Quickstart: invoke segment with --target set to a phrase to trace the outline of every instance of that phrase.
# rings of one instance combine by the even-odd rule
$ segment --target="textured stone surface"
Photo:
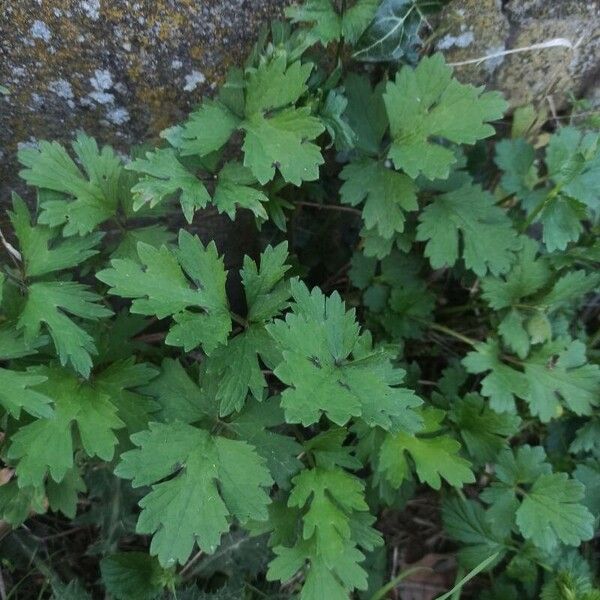
[[[449,62],[460,62],[506,50],[529,46],[555,38],[563,38],[578,46],[573,50],[561,47],[517,53],[485,61],[477,65],[457,66],[457,73],[462,80],[477,84],[487,84],[503,91],[513,107],[530,102],[543,102],[548,95],[552,96],[555,105],[559,107],[566,101],[570,92],[579,95],[590,93],[593,87],[600,86],[600,1],[593,0],[453,0],[439,18],[440,36],[436,47],[445,53]]]
[[[0,182],[6,199],[6,188],[15,181],[15,153],[19,143],[31,143],[39,139],[70,140],[76,129],[82,129],[121,150],[126,150],[131,144],[155,139],[160,130],[182,118],[204,93],[209,93],[222,79],[229,65],[240,64],[252,43],[260,25],[281,15],[284,0],[0,0],[0,83],[10,90],[10,96],[0,98]]]

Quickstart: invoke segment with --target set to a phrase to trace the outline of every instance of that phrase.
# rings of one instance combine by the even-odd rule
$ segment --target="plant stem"
[[[469,345],[474,347],[478,342],[478,341],[468,337],[452,329],[440,324],[436,323],[429,323],[428,325],[430,329],[438,331],[463,342]]]
[[[320,204],[315,202],[301,201],[294,202],[295,205],[311,207],[320,209],[340,211],[341,212],[347,212],[359,215],[363,213],[360,210],[352,207],[346,206],[337,205],[329,204]]]
[[[557,185],[543,198],[528,216],[525,221],[521,229],[521,233],[524,233],[548,204],[559,194],[561,187],[560,185]]]

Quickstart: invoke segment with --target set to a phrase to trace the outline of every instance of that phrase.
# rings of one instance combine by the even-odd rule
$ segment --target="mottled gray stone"
[[[484,84],[502,91],[514,108],[530,102],[541,103],[551,96],[556,108],[565,105],[570,93],[579,96],[591,93],[594,87],[600,86],[600,2],[595,0],[455,0],[444,9],[439,19],[439,37],[435,46],[445,53],[448,62],[460,62],[506,50],[525,47],[545,42],[554,38],[563,38],[576,45],[575,49],[560,47],[516,53],[484,61],[476,65],[457,66],[456,71],[460,79],[479,85]]]
[[[161,130],[183,118],[204,94],[210,94],[221,81],[230,65],[240,64],[254,40],[260,25],[280,16],[286,0],[0,0],[0,83],[9,89],[11,95],[0,98],[0,197],[6,199],[7,189],[14,184],[18,168],[15,158],[18,145],[44,139],[71,140],[75,130],[81,129],[125,152],[132,144],[155,140]]]

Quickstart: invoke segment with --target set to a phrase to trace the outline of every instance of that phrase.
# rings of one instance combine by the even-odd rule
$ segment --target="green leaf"
[[[286,306],[291,294],[289,281],[284,278],[290,267],[287,263],[288,257],[288,249],[287,242],[283,242],[274,247],[269,245],[261,254],[258,264],[248,256],[244,256],[243,267],[240,271],[248,308],[247,320],[252,323],[261,323],[279,314]]]
[[[330,0],[308,0],[302,4],[288,7],[285,12],[286,16],[294,23],[311,23],[310,35],[327,47],[330,42],[338,40],[342,37],[350,44],[354,44],[368,26],[375,14],[378,4],[376,0],[358,0],[341,14],[337,13]]]
[[[266,118],[259,112],[246,119],[242,125],[246,133],[243,145],[244,157],[244,165],[250,168],[252,172],[262,186],[274,178],[277,168],[285,181],[297,186],[301,185],[302,181],[313,181],[319,178],[319,166],[324,162],[319,147],[310,141],[315,139],[325,129],[320,121],[311,115],[309,108],[285,109],[270,118]]]
[[[97,278],[109,285],[113,294],[134,299],[131,310],[135,314],[156,315],[159,319],[173,315],[176,324],[172,326],[166,339],[167,344],[184,347],[187,352],[201,344],[207,354],[226,341],[231,328],[225,285],[226,277],[223,261],[218,255],[214,241],[205,248],[199,239],[184,230],[180,230],[178,248],[170,250],[164,246],[158,249],[140,242],[138,246],[139,262],[126,259],[112,259],[110,268],[96,273]],[[189,308],[199,308],[203,312],[190,312]]]
[[[270,59],[262,59],[257,69],[247,69],[245,109],[245,119],[240,126],[245,132],[243,145],[244,165],[250,169],[260,184],[264,185],[274,177],[277,168],[285,181],[298,186],[304,181],[312,181],[319,177],[318,166],[324,162],[318,146],[311,142],[325,130],[319,119],[311,115],[309,107],[296,108],[292,106],[307,90],[306,84],[314,65],[297,61],[288,65],[286,52],[278,52]]]
[[[529,196],[539,179],[537,169],[534,164],[535,156],[535,148],[524,139],[503,139],[496,144],[495,149],[496,154],[495,159],[496,164],[503,172],[501,179],[502,190],[510,194],[514,194],[523,199]]]
[[[356,139],[356,135],[348,123],[345,114],[344,114],[348,105],[348,99],[338,90],[333,89],[328,93],[322,106],[319,111],[319,116],[326,128],[329,135],[336,150],[348,150],[353,148]]]
[[[467,184],[457,190],[446,193],[438,197],[422,211],[419,217],[420,223],[417,229],[417,240],[426,241],[425,254],[430,260],[431,266],[435,269],[454,265],[459,257],[459,231],[462,239],[462,255],[466,266],[480,276],[485,275],[488,271],[495,275],[508,271],[514,256],[512,252],[518,248],[518,238],[505,212],[495,205],[494,199],[490,193],[483,191],[479,185]]]
[[[246,75],[246,92],[245,113],[246,117],[285,107],[297,101],[307,90],[307,81],[314,66],[310,63],[303,63],[296,61],[288,65],[287,55],[283,52],[278,52],[270,59],[262,58],[257,68],[248,69]]]
[[[518,431],[520,420],[518,416],[507,413],[497,413],[486,406],[483,399],[479,395],[471,393],[466,395],[463,399],[458,399],[453,402],[448,417],[456,424],[458,432],[465,444],[470,456],[475,463],[480,464],[493,461],[501,450],[507,446],[507,439]]]
[[[80,132],[73,144],[73,149],[84,170],[83,173],[61,145],[56,142],[41,141],[38,148],[24,148],[18,152],[19,161],[27,168],[19,173],[28,184],[68,195],[71,199],[52,199],[42,202],[39,222],[53,226],[63,225],[63,235],[68,236],[76,234],[83,235],[91,232],[101,223],[113,217],[117,211],[119,185],[122,169],[121,161],[110,147],[106,146],[100,151],[94,139]]]
[[[551,473],[551,467],[547,460],[544,449],[540,446],[532,447],[526,444],[513,451],[508,449],[502,451],[497,460],[495,467],[495,473],[497,480],[482,492],[481,499],[492,506],[487,513],[487,518],[491,525],[494,532],[501,536],[507,536],[515,526],[515,517],[519,504],[517,494],[522,494],[524,489],[542,475]]]
[[[163,570],[156,559],[143,552],[120,552],[103,558],[100,563],[102,579],[107,591],[118,600],[152,600],[160,594],[166,582]]]
[[[425,13],[433,9],[440,8],[442,3],[435,0],[384,0],[379,6],[372,22],[358,41],[353,55],[355,59],[367,62],[382,62],[413,61],[417,55],[417,49],[421,42],[419,33],[425,18]]]
[[[46,492],[50,508],[55,512],[60,511],[68,518],[74,519],[76,515],[79,498],[79,493],[86,491],[86,487],[84,482],[79,473],[78,469],[74,467],[67,472],[62,480],[58,483],[52,479],[48,479],[46,483]]]
[[[204,552],[211,553],[216,550],[222,533],[229,529],[228,516],[234,516],[243,523],[251,519],[266,520],[269,497],[265,490],[273,483],[263,460],[249,444],[212,435],[205,431],[180,422],[170,424],[150,423],[150,430],[134,434],[131,439],[138,448],[123,454],[115,472],[120,477],[131,479],[134,487],[153,484],[152,489],[139,503],[142,508],[137,527],[138,533],[154,534],[150,549],[152,555],[157,555],[162,566],[184,563],[191,554],[195,541]]]
[[[201,389],[190,377],[178,360],[166,358],[162,361],[160,373],[147,387],[142,387],[140,391],[155,398],[160,407],[159,418],[166,422],[181,421],[187,423],[193,423],[213,414],[212,399],[207,398]]]
[[[203,157],[219,150],[229,139],[239,124],[239,118],[232,113],[220,102],[206,99],[199,108],[190,114],[186,122],[181,126],[168,129],[162,132],[160,136],[167,139],[173,146],[177,147],[182,157],[196,155]]]
[[[26,272],[29,277],[36,277],[77,266],[99,252],[95,249],[104,234],[97,232],[85,237],[70,238],[65,240],[56,240],[57,232],[41,225],[31,226],[31,216],[25,203],[17,194],[13,194],[13,210],[9,215],[18,241]]]
[[[15,527],[20,525],[29,518],[31,513],[42,514],[47,511],[46,500],[43,487],[19,487],[16,480],[14,479],[0,486],[0,514],[2,519],[6,522]]]
[[[20,487],[41,486],[47,473],[57,483],[62,481],[73,465],[73,455],[75,435],[74,427],[76,423],[79,438],[86,454],[91,457],[96,456],[105,461],[111,461],[117,441],[114,430],[121,428],[124,424],[117,416],[117,409],[109,395],[97,389],[92,385],[81,381],[67,371],[54,367],[49,367],[36,370],[48,380],[39,386],[40,391],[55,400],[54,412],[51,417],[36,420],[20,428],[12,437],[7,457],[11,460],[18,460],[16,471]]]
[[[551,179],[560,187],[561,193],[582,203],[596,211],[600,206],[600,136],[594,132],[584,133],[573,127],[562,127],[550,139],[546,153],[546,161]]]
[[[522,247],[516,255],[516,259],[509,272],[501,277],[486,277],[481,283],[484,298],[493,309],[498,310],[513,306],[542,289],[548,282],[550,278],[550,272],[547,261],[542,257],[537,256],[539,244],[534,240],[527,238],[521,238]]]
[[[372,156],[378,154],[383,137],[388,126],[386,111],[383,100],[384,84],[379,84],[373,90],[369,80],[365,75],[361,76],[355,73],[350,73],[344,81],[344,86],[348,104],[345,115],[353,131],[356,135],[355,146],[362,151]]]
[[[323,597],[339,600],[346,599],[354,588],[367,589],[367,576],[360,564],[365,557],[357,548],[357,542],[353,537],[352,521],[359,515],[367,514],[368,507],[364,498],[364,484],[358,479],[338,467],[329,469],[317,467],[304,470],[293,479],[294,487],[288,501],[289,507],[303,510],[302,537],[294,547],[278,546],[273,549],[277,557],[270,563],[266,579],[287,581],[308,563],[303,587],[300,596],[301,600],[316,600]]]
[[[590,415],[593,407],[599,404],[600,382],[600,366],[587,363],[585,345],[577,340],[568,342],[560,341],[547,345],[532,355],[525,364],[524,371],[529,384],[528,394],[525,399],[529,404],[531,412],[545,422],[558,415],[560,410],[559,396],[576,415]]]
[[[207,360],[207,376],[215,378],[220,382],[215,399],[220,403],[219,413],[222,417],[242,409],[249,391],[256,401],[262,401],[267,386],[258,357],[265,349],[268,355],[271,348],[272,342],[263,326],[252,325],[231,339],[227,344],[216,349]]]
[[[362,214],[364,225],[369,229],[375,229],[383,238],[391,238],[393,234],[404,231],[405,213],[418,209],[416,190],[416,186],[410,178],[391,169],[387,168],[380,162],[368,159],[363,160],[346,165],[339,176],[344,182],[340,189],[342,203],[357,206],[364,200]]]
[[[501,561],[509,548],[501,536],[497,536],[490,527],[484,510],[481,505],[471,500],[453,499],[446,500],[443,504],[442,512],[444,528],[450,537],[464,545],[459,549],[459,557],[461,562],[468,570],[480,563],[482,556],[487,556],[498,553],[497,563]]]
[[[87,286],[70,281],[35,282],[28,287],[27,301],[17,323],[18,329],[23,329],[26,341],[30,343],[39,336],[43,324],[50,334],[62,365],[71,364],[76,371],[85,377],[89,376],[92,365],[91,355],[96,353],[96,348],[92,337],[65,313],[87,320],[94,320],[112,315],[111,311],[98,303],[101,297],[90,291]]]
[[[32,388],[37,386],[46,381],[46,377],[25,371],[17,371],[4,369],[0,368],[0,403],[3,407],[13,418],[18,419],[20,415],[21,409],[35,417],[50,417],[53,411],[50,405],[52,401],[50,398]]]
[[[564,473],[542,474],[527,493],[516,514],[516,522],[525,538],[530,539],[539,547],[549,552],[555,548],[559,541],[569,546],[578,546],[582,541],[586,541],[592,538],[594,533],[594,517],[585,506],[578,502],[584,498],[585,487],[579,482],[571,479]]]
[[[233,221],[238,207],[250,210],[258,220],[266,221],[268,216],[263,204],[268,203],[268,197],[261,191],[251,186],[257,182],[250,170],[238,163],[227,163],[220,172],[214,194],[213,202],[219,213],[226,213]]]
[[[421,402],[409,389],[395,387],[403,380],[404,372],[393,367],[386,352],[372,350],[370,336],[360,333],[353,311],[347,311],[337,292],[327,298],[316,287],[311,293],[303,283],[292,280],[293,312],[287,315],[285,320],[277,320],[266,328],[283,352],[283,360],[274,370],[275,375],[289,387],[282,393],[282,404],[288,422],[307,426],[317,422],[323,413],[336,424],[343,425],[352,417],[360,417],[371,426],[378,425],[386,429],[402,427],[413,431],[419,420],[413,408]]]
[[[491,340],[484,343],[475,344],[475,350],[468,353],[462,362],[469,373],[479,374],[490,371],[481,381],[481,391],[482,395],[490,398],[490,407],[498,413],[509,412],[516,412],[515,397],[524,398],[528,391],[528,383],[523,373],[502,362],[500,349],[497,343]]]
[[[131,190],[134,195],[133,210],[138,210],[148,203],[151,208],[180,192],[179,200],[186,220],[191,224],[195,210],[206,207],[210,200],[210,196],[201,180],[180,163],[174,151],[167,148],[146,153],[146,158],[139,158],[128,164],[126,168],[144,175]]]
[[[478,140],[494,135],[494,129],[488,122],[501,118],[507,105],[498,92],[482,92],[481,88],[461,84],[452,77],[452,69],[446,65],[441,54],[422,58],[415,70],[405,65],[393,81],[388,82],[384,96],[393,141],[388,155],[398,169],[402,169],[414,179],[421,173],[429,179],[446,179],[456,158],[452,150],[432,141],[432,137],[444,139],[454,143],[473,144]]]
[[[0,326],[0,360],[4,361],[36,354],[38,348],[45,346],[48,342],[47,336],[41,336],[30,341],[26,341],[23,335],[18,332],[14,323],[6,323]]]
[[[471,483],[475,481],[469,462],[458,455],[461,447],[459,442],[447,435],[430,436],[440,429],[440,423],[444,416],[444,412],[433,408],[422,410],[424,421],[424,427],[417,435],[403,432],[387,434],[382,444],[379,456],[379,471],[396,489],[406,479],[410,477],[410,467],[405,453],[410,454],[415,464],[416,472],[421,482],[426,483],[434,489],[441,489],[441,477],[454,487],[461,487],[465,483]],[[424,433],[427,437],[417,437]]]
[[[274,480],[281,489],[289,488],[289,479],[303,466],[297,457],[302,453],[302,447],[291,437],[271,430],[285,423],[283,412],[279,405],[279,397],[273,397],[260,403],[251,402],[228,424],[228,428],[240,438],[255,447],[259,455],[263,457]]]
[[[126,230],[123,235],[118,245],[113,251],[110,256],[112,258],[139,260],[137,249],[137,245],[141,242],[159,249],[162,246],[170,246],[175,240],[175,234],[170,231],[163,225],[151,225],[149,226]]]

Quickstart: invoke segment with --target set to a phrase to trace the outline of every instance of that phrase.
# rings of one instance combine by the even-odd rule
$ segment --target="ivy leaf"
[[[185,563],[192,551],[195,541],[204,552],[211,553],[216,550],[222,533],[229,529],[228,516],[234,516],[243,523],[251,519],[266,520],[269,497],[265,490],[273,483],[263,460],[249,444],[212,435],[205,431],[180,422],[170,424],[150,423],[150,430],[134,434],[131,439],[138,448],[123,454],[115,472],[120,477],[131,479],[134,487],[153,484],[152,489],[139,503],[142,508],[137,527],[138,533],[154,534],[150,549],[151,554],[157,555],[162,566]],[[156,483],[168,477],[166,481]]]
[[[27,148],[20,150],[18,154],[19,161],[27,168],[19,173],[28,184],[68,195],[71,199],[50,199],[41,203],[40,223],[55,226],[64,224],[63,235],[68,236],[76,234],[83,235],[91,232],[101,223],[113,217],[117,211],[119,185],[122,169],[121,161],[110,147],[106,146],[100,151],[94,139],[80,132],[73,144],[73,149],[84,170],[84,174],[62,146],[56,142],[43,141],[39,143],[39,149]]]
[[[458,455],[461,446],[459,442],[446,435],[438,435],[434,437],[418,437],[418,435],[402,432],[387,434],[382,444],[379,456],[378,468],[381,474],[396,488],[406,479],[410,477],[410,469],[405,453],[408,452],[414,461],[417,474],[420,480],[435,489],[440,489],[442,478],[455,487],[460,487],[465,483],[471,483],[475,481],[469,462]],[[440,429],[440,423],[444,416],[443,411],[431,408],[423,410],[424,426],[419,434],[432,434]]]
[[[264,221],[269,218],[263,205],[268,202],[268,198],[262,191],[251,186],[257,182],[250,170],[238,163],[227,163],[220,172],[214,194],[213,202],[220,214],[224,212],[233,220],[238,207],[250,210],[257,219]]]
[[[585,488],[581,483],[568,477],[567,473],[553,473],[541,475],[526,494],[524,499],[516,514],[516,522],[525,538],[531,539],[533,543],[547,552],[551,552],[557,545],[559,541],[569,546],[577,546],[583,541],[591,540],[594,533],[594,517],[584,505],[578,502],[584,498]]]
[[[160,566],[156,559],[143,552],[119,552],[103,558],[100,563],[102,579],[107,591],[118,600],[152,600],[158,596],[167,582],[167,575]]]
[[[56,240],[56,231],[40,225],[31,226],[31,216],[26,204],[17,194],[13,194],[13,211],[9,213],[10,219],[19,242],[19,246],[24,263],[26,272],[29,277],[37,277],[76,266],[98,253],[96,247],[103,236],[102,232],[97,232],[88,236],[60,240]]]
[[[168,198],[180,192],[180,203],[186,220],[191,224],[195,210],[206,207],[210,200],[210,196],[201,180],[180,163],[172,149],[166,148],[146,153],[146,159],[140,158],[129,163],[126,168],[145,175],[131,190],[134,195],[133,209],[137,211],[148,203],[151,208]]]
[[[432,137],[444,139],[454,143],[473,144],[478,140],[494,135],[494,129],[488,122],[501,118],[507,105],[498,92],[482,92],[481,88],[462,84],[452,77],[452,69],[446,65],[441,54],[422,58],[415,70],[406,65],[400,70],[394,82],[388,82],[384,96],[393,141],[388,155],[398,170],[402,169],[414,179],[421,173],[429,179],[446,179],[449,175],[451,165],[456,162],[456,157],[452,150],[432,141]]]
[[[386,429],[402,427],[412,431],[420,421],[412,409],[421,402],[410,390],[396,387],[402,380],[404,372],[393,367],[386,352],[372,350],[370,337],[366,334],[360,335],[354,312],[346,310],[338,294],[326,297],[316,287],[311,293],[303,283],[293,280],[291,284],[294,301],[293,312],[287,315],[285,320],[278,320],[267,326],[267,330],[283,351],[283,360],[274,370],[275,375],[289,387],[282,393],[282,404],[288,422],[307,426],[317,422],[323,413],[336,424],[343,425],[352,417],[360,417],[372,426],[378,425]]]
[[[414,61],[417,55],[417,49],[421,42],[419,34],[422,25],[425,18],[424,13],[434,8],[440,8],[442,3],[435,0],[425,2],[421,0],[384,0],[377,9],[373,21],[360,38],[353,54],[353,58],[367,62],[396,62],[401,60]]]
[[[458,399],[453,402],[449,414],[449,419],[456,424],[458,432],[463,440],[472,460],[478,464],[482,464],[493,461],[501,450],[507,446],[507,438],[513,435],[517,432],[520,422],[519,417],[508,413],[497,413],[486,406],[483,399],[478,394],[468,394],[462,399]]]
[[[110,397],[86,382],[82,382],[65,370],[50,367],[37,369],[40,375],[46,377],[47,381],[39,386],[39,391],[52,398],[55,404],[53,415],[48,418],[38,419],[29,424],[22,426],[12,437],[7,456],[11,460],[18,460],[16,471],[20,487],[41,486],[47,473],[57,483],[62,481],[67,473],[73,466],[73,453],[75,432],[73,427],[76,423],[79,438],[86,454],[91,457],[96,456],[105,461],[111,461],[117,441],[114,431],[124,426],[123,422],[117,417],[117,408],[112,402]]]
[[[344,182],[340,189],[342,203],[357,206],[364,200],[362,215],[365,227],[376,230],[383,238],[390,238],[397,232],[404,231],[405,213],[418,209],[416,190],[416,186],[410,178],[391,169],[386,168],[381,162],[369,159],[363,160],[346,165],[339,176]]]
[[[0,403],[3,407],[13,418],[18,419],[20,415],[21,409],[35,417],[50,417],[53,412],[51,406],[52,399],[32,388],[38,386],[46,381],[46,377],[25,371],[17,371],[4,369],[0,368]]]
[[[173,146],[177,147],[182,156],[196,155],[203,157],[219,150],[229,139],[239,124],[239,119],[225,105],[218,101],[205,100],[199,108],[191,113],[184,125],[164,130],[160,136],[166,138]]]
[[[141,242],[137,245],[140,263],[129,259],[112,259],[110,268],[96,273],[97,278],[109,285],[113,294],[134,299],[131,309],[133,313],[156,316],[162,318],[173,315],[176,322],[171,328],[166,340],[166,344],[182,346],[187,352],[201,344],[208,354],[227,339],[231,326],[225,288],[226,274],[222,258],[218,257],[214,241],[205,248],[199,239],[184,230],[180,230],[178,248],[171,250],[163,246],[159,250]],[[204,312],[190,312],[188,308],[199,308]]]
[[[23,329],[26,342],[30,343],[40,335],[42,324],[46,327],[54,343],[60,361],[63,366],[69,362],[77,372],[86,377],[90,374],[92,363],[91,354],[96,354],[96,348],[92,337],[69,317],[66,313],[88,320],[94,320],[112,315],[112,311],[97,303],[102,298],[90,291],[86,285],[68,281],[35,282],[29,286],[25,305],[17,323],[18,329]]]
[[[494,199],[490,193],[482,190],[478,185],[467,184],[457,190],[446,193],[438,197],[422,211],[419,217],[420,223],[417,229],[417,241],[427,241],[425,254],[430,260],[431,266],[435,269],[454,265],[459,258],[459,231],[462,237],[462,254],[466,267],[483,277],[488,271],[495,275],[508,271],[514,256],[512,252],[518,248],[518,237],[505,212],[495,205]]]

